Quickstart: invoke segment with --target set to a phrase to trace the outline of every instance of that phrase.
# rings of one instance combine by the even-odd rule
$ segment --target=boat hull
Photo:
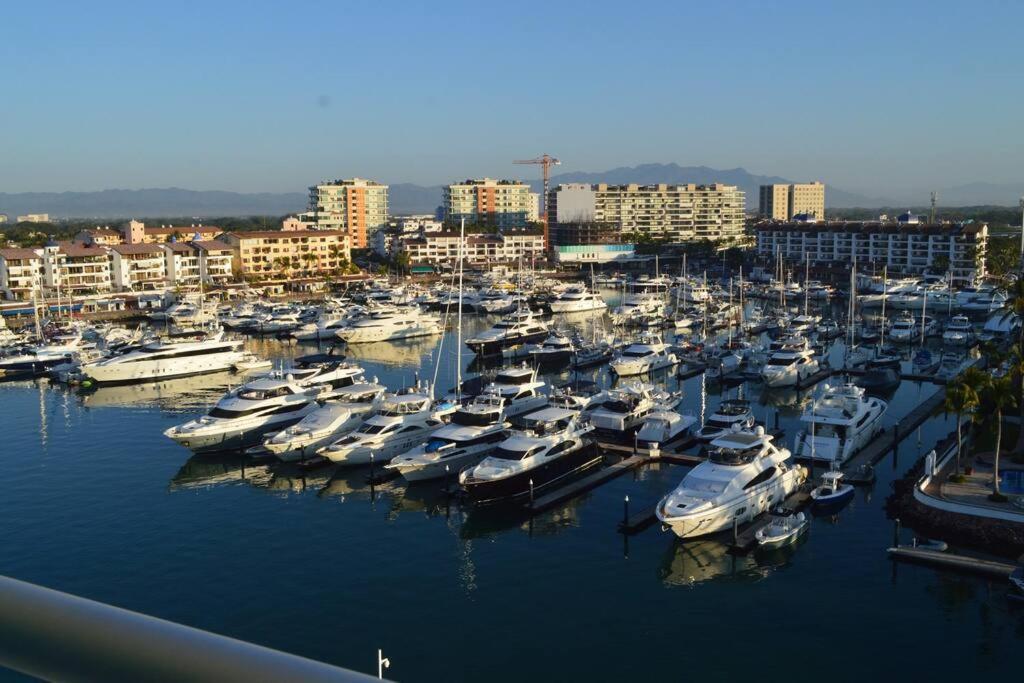
[[[530,496],[531,492],[530,480],[534,481],[532,491],[534,496],[556,483],[596,465],[603,459],[592,445],[584,444],[578,448],[538,467],[495,480],[470,480],[462,483],[462,489],[466,497],[475,504],[491,504],[521,500]]]

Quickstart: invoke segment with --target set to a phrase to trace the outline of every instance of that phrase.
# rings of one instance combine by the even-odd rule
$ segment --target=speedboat
[[[567,313],[600,310],[607,308],[607,304],[599,294],[588,291],[585,287],[570,287],[555,297],[550,304],[550,308],[553,313]]]
[[[459,473],[459,483],[468,498],[476,503],[493,503],[532,496],[558,482],[600,462],[602,457],[590,447],[586,436],[593,428],[582,423],[575,411],[550,407],[525,416],[525,429],[511,430],[506,439],[477,465],[465,469]]]
[[[344,327],[339,328],[336,332],[337,337],[350,344],[354,343],[377,342],[436,335],[440,335],[443,331],[440,320],[422,312],[416,307],[397,307],[377,311]]]
[[[800,385],[819,370],[819,365],[812,350],[808,348],[783,348],[770,356],[761,369],[760,376],[767,387],[784,387]]]
[[[304,386],[289,378],[261,378],[249,382],[229,392],[204,416],[170,428],[164,432],[165,436],[197,453],[234,450],[258,443],[264,434],[282,429],[301,420],[319,408],[317,401],[324,393],[324,386]]]
[[[834,513],[849,503],[854,497],[854,486],[842,482],[843,473],[838,470],[829,470],[822,475],[821,483],[811,491],[812,505],[813,511],[819,513]]]
[[[789,466],[789,450],[777,448],[762,426],[751,432],[737,429],[712,441],[708,458],[689,471],[677,488],[660,501],[656,508],[656,517],[680,538],[691,538],[719,532],[750,521],[779,505],[806,480],[806,471],[800,466]]]
[[[628,346],[615,358],[610,363],[611,370],[619,377],[639,375],[675,365],[678,361],[675,355],[665,343],[656,335],[644,335],[638,342]]]
[[[951,318],[944,330],[942,338],[944,344],[954,346],[963,346],[968,345],[973,341],[974,337],[973,327],[970,320],[966,316],[960,315],[956,315]]]
[[[384,387],[378,384],[370,384],[359,393],[350,391],[344,401],[331,401],[303,418],[297,423],[275,433],[268,434],[261,445],[249,449],[245,452],[252,457],[273,456],[282,461],[302,460],[314,455],[318,449],[359,426],[379,405],[384,393]]]
[[[198,341],[189,340],[177,341],[155,341],[129,351],[82,366],[82,371],[97,383],[120,383],[161,380],[222,371],[230,369],[244,357],[240,348],[242,340],[225,340],[221,331],[209,338]]]
[[[377,461],[387,461],[425,441],[429,435],[444,424],[444,418],[455,410],[455,405],[446,404],[437,407],[430,393],[425,391],[408,390],[401,393],[388,395],[384,398],[377,413],[367,418],[356,430],[320,449],[316,453],[334,462],[345,465],[362,465]]]
[[[538,341],[547,337],[549,333],[548,326],[543,322],[534,318],[533,314],[529,311],[524,309],[507,315],[491,328],[465,341],[466,345],[477,354],[481,356],[498,355],[506,348]]]
[[[814,400],[801,417],[801,422],[811,425],[810,429],[805,428],[798,433],[795,442],[794,457],[827,461],[839,467],[873,439],[882,428],[882,418],[887,409],[887,403],[879,398],[865,396],[865,390],[851,383],[835,387],[824,384],[820,398]]]
[[[809,521],[802,512],[789,515],[773,515],[769,523],[755,532],[755,538],[760,548],[765,549],[776,549],[795,542],[807,529],[809,525]]]
[[[674,408],[663,406],[656,406],[644,419],[637,434],[637,441],[639,445],[649,448],[656,444],[662,445],[676,440],[690,433],[693,426],[698,421],[694,415],[683,415]]]
[[[673,408],[680,402],[681,396],[677,394],[669,394],[656,388],[652,385],[639,382],[634,382],[607,391],[605,399],[595,405],[588,406],[587,413],[591,424],[598,431],[614,435],[621,436],[639,427],[649,413],[657,407],[667,406]]]
[[[756,423],[749,401],[738,399],[727,399],[722,401],[713,414],[709,417],[697,433],[698,439],[702,442],[708,443],[720,437],[728,435],[736,428],[747,430],[752,429]]]
[[[503,402],[496,396],[484,394],[477,397],[470,403],[457,409],[451,416],[451,422],[441,427],[431,435],[426,442],[392,459],[386,468],[396,470],[408,481],[419,481],[457,475],[463,468],[476,464],[491,453],[505,438],[505,431],[510,425],[505,421]]]

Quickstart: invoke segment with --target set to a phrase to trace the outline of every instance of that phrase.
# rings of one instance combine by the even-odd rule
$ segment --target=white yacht
[[[887,403],[879,398],[866,397],[864,389],[850,383],[834,387],[824,385],[821,397],[813,401],[801,417],[801,421],[812,426],[800,431],[796,436],[794,453],[796,457],[832,462],[837,466],[842,464],[865,446],[882,428],[882,418],[887,408]]]
[[[364,384],[347,388],[344,401],[330,401],[306,416],[299,422],[275,433],[269,434],[265,437],[262,444],[248,450],[247,454],[254,456],[271,455],[282,461],[297,461],[313,456],[318,449],[359,426],[380,405],[384,392],[384,386],[377,384]]]
[[[974,339],[974,331],[970,319],[960,314],[952,317],[946,326],[942,338],[944,344],[954,346],[963,346],[971,344]]]
[[[697,433],[698,440],[706,443],[728,434],[736,428],[746,430],[752,429],[756,423],[749,401],[738,399],[724,399],[716,410],[706,420],[704,424]]]
[[[639,375],[678,364],[678,359],[667,344],[657,335],[645,335],[639,339],[637,343],[631,344],[610,362],[611,370],[619,377]]]
[[[819,365],[814,356],[814,352],[809,348],[800,348],[785,347],[771,354],[760,370],[760,375],[765,385],[770,388],[781,387],[798,386],[818,371]]]
[[[440,320],[435,317],[422,313],[418,307],[404,307],[377,311],[344,327],[339,328],[335,334],[347,343],[377,342],[426,336],[440,335],[443,331]]]
[[[918,317],[908,315],[904,315],[894,321],[888,333],[888,338],[894,343],[913,343],[920,339],[923,327],[926,336],[933,334],[937,331],[937,322],[929,316],[925,316],[923,321]]]
[[[476,503],[490,503],[520,498],[541,492],[550,485],[600,462],[601,455],[589,447],[589,440],[585,437],[593,428],[581,422],[576,411],[550,407],[528,415],[526,429],[510,431],[504,441],[477,465],[465,469],[459,473],[459,482],[469,499]]]
[[[790,322],[789,328],[791,332],[801,334],[808,334],[814,331],[821,319],[820,316],[808,314],[794,316]]]
[[[324,392],[324,386],[304,386],[289,378],[260,378],[247,383],[225,395],[207,415],[168,429],[164,433],[167,437],[197,453],[238,449],[257,443],[268,432],[277,431],[302,419],[319,408],[317,401]]]
[[[759,426],[752,432],[736,430],[713,441],[708,459],[694,467],[684,478],[677,488],[660,501],[656,509],[657,518],[680,538],[692,538],[730,529],[735,525],[747,523],[780,504],[806,480],[805,468],[788,464],[790,452],[773,446],[771,437]]]
[[[611,315],[613,323],[618,325],[629,324],[646,317],[656,317],[664,315],[666,304],[663,296],[655,293],[628,294]]]
[[[591,402],[586,412],[593,427],[598,430],[620,436],[639,427],[650,412],[656,409],[674,409],[681,400],[681,396],[657,389],[654,385],[638,382],[634,382],[607,391],[601,400]]]
[[[664,445],[688,434],[697,421],[695,416],[681,414],[673,407],[659,405],[647,414],[637,433],[637,441],[639,445],[649,448],[655,444]]]
[[[972,292],[961,292],[958,298],[959,308],[964,311],[979,313],[993,313],[1004,307],[1009,299],[1005,292],[989,286],[978,288]]]
[[[450,423],[441,427],[431,435],[426,442],[394,458],[386,467],[397,470],[408,482],[457,476],[462,469],[475,464],[488,455],[505,439],[505,430],[511,425],[505,421],[503,400],[497,396],[482,394],[465,406],[461,407],[452,414]]]
[[[98,383],[122,383],[160,380],[228,370],[236,363],[242,360],[241,340],[225,340],[221,331],[210,338],[199,341],[156,341],[127,352],[84,365],[81,371]]]
[[[484,386],[480,396],[492,396],[502,403],[505,418],[510,419],[546,406],[548,398],[540,391],[546,387],[546,383],[538,378],[537,370],[526,367],[518,367],[500,371],[492,382]]]
[[[423,442],[432,432],[444,424],[444,416],[454,411],[454,406],[436,406],[429,392],[413,391],[385,396],[378,412],[365,420],[356,430],[320,449],[318,453],[333,462],[348,465],[368,464],[373,460],[385,462]]]
[[[530,311],[524,309],[515,312],[503,318],[491,328],[465,341],[466,345],[478,355],[485,356],[500,354],[503,349],[522,344],[539,341],[547,337],[549,332],[547,324],[535,318]]]
[[[573,342],[569,337],[562,333],[554,331],[540,344],[527,344],[525,350],[526,354],[538,365],[550,366],[558,364],[567,365],[574,354],[575,348]]]
[[[607,304],[599,294],[589,291],[584,287],[571,287],[556,296],[550,303],[552,313],[569,313],[602,310],[607,308]]]

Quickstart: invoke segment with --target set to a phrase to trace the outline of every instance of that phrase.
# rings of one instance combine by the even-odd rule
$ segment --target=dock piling
[[[627,526],[629,521],[629,497],[627,493],[624,499],[624,505],[623,526],[624,530]]]

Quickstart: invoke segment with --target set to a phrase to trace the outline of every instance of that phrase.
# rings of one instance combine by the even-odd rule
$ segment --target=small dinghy
[[[769,524],[755,532],[755,538],[760,548],[767,549],[776,549],[796,541],[808,527],[809,523],[804,514],[800,512],[789,516],[773,516]]]
[[[824,473],[820,484],[813,489],[810,494],[812,501],[812,510],[817,513],[828,513],[835,512],[844,507],[851,501],[854,495],[854,489],[852,485],[842,482],[843,473],[837,470],[833,470]]]

